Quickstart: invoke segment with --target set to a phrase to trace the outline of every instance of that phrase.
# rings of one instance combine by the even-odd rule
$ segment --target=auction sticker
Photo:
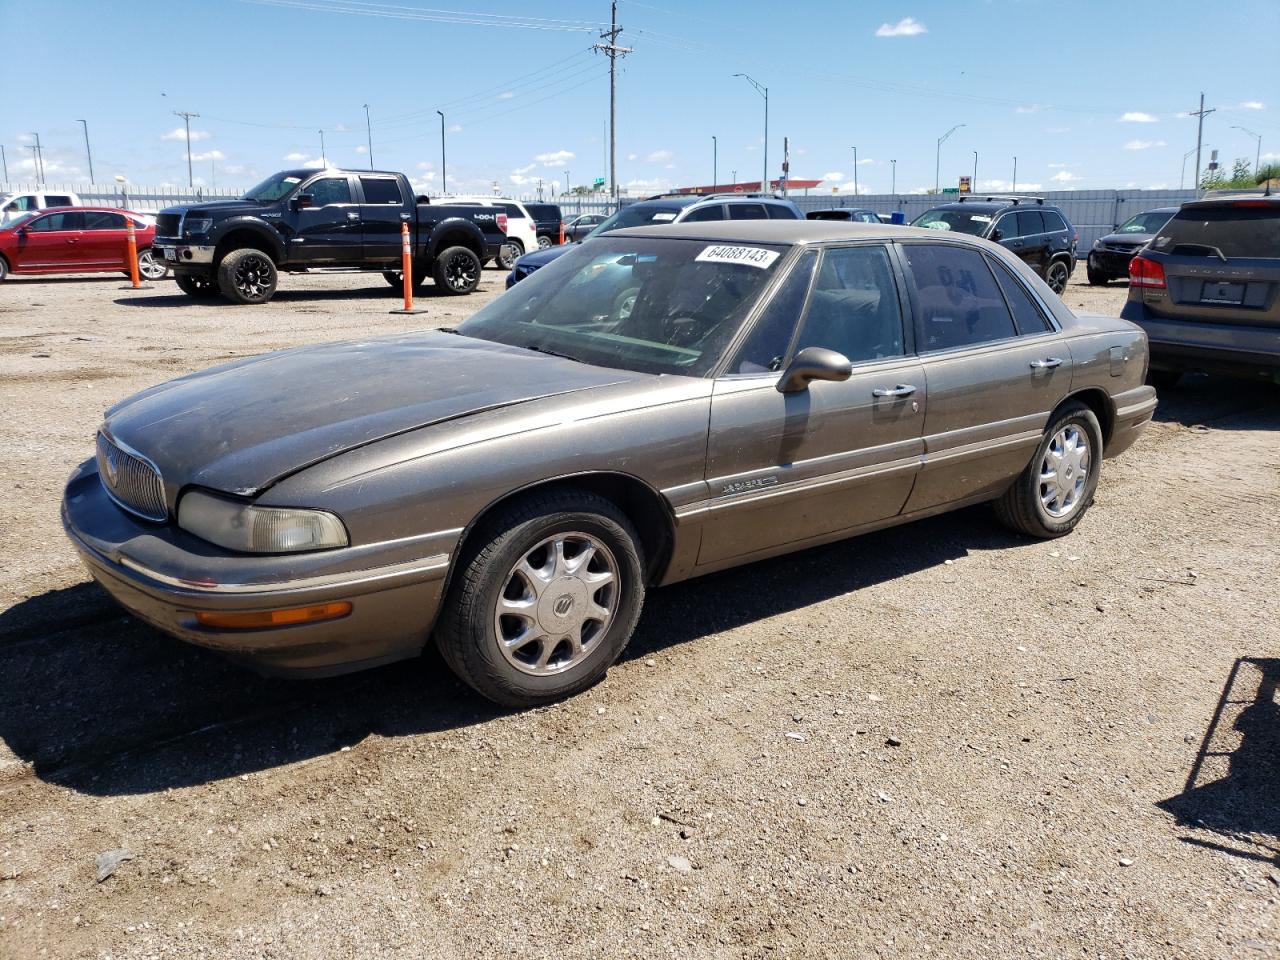
[[[766,270],[779,256],[781,252],[761,248],[732,245],[714,245],[707,247],[696,256],[696,261],[719,263],[744,264]]]

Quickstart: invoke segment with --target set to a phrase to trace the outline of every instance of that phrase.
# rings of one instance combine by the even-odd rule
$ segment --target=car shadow
[[[369,287],[320,290],[315,289],[301,290],[279,289],[272,299],[271,304],[299,304],[334,301],[371,300],[385,300],[390,306],[401,304],[401,292],[382,282]],[[202,300],[196,300],[184,294],[177,295],[123,296],[113,299],[117,305],[150,308],[183,306],[195,304],[233,309],[244,309],[241,305],[234,304],[220,296]],[[427,284],[414,292],[415,303],[426,300],[442,299],[453,296],[439,291],[433,284]],[[476,292],[483,290],[483,285]]]
[[[433,650],[420,659],[333,679],[296,681],[260,677],[214,654],[173,640],[124,613],[96,584],[83,584],[33,597],[0,614],[0,740],[41,779],[96,796],[144,793],[214,781],[320,758],[371,735],[394,736],[422,734],[484,722],[503,713],[455,680]],[[986,508],[972,508],[884,532],[738,568],[651,592],[627,660],[849,593],[980,550],[1003,549],[1029,543],[998,528]]]
[[[1280,867],[1280,662],[1280,658],[1242,657],[1233,664],[1192,765],[1183,791],[1157,805],[1174,815],[1180,824],[1197,831],[1179,838],[1185,843]]]
[[[1203,374],[1184,374],[1174,387],[1159,391],[1157,410],[1153,419],[1159,422],[1178,423],[1188,427],[1236,430],[1280,430],[1280,385],[1266,382],[1242,380]]]

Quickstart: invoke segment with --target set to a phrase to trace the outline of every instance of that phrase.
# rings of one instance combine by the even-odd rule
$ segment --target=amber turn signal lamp
[[[197,622],[202,626],[219,629],[235,629],[239,630],[266,629],[337,619],[346,616],[351,612],[352,604],[346,600],[308,606],[265,611],[237,612],[200,611],[195,614]]]

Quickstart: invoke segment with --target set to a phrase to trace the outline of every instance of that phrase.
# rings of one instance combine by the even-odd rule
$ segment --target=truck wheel
[[[398,290],[402,289],[402,271],[383,271],[382,275],[389,285]],[[421,287],[426,280],[427,274],[427,270],[415,266],[412,278],[413,288]]]
[[[519,241],[509,241],[501,245],[499,252],[496,258],[496,262],[500,269],[508,271],[512,268],[516,260],[525,252]]]
[[[218,295],[218,290],[211,275],[205,274],[177,273],[175,277],[175,281],[180,290],[195,299],[210,299]]]
[[[277,284],[277,271],[274,263],[267,254],[252,248],[234,250],[224,257],[217,271],[218,285],[223,295],[234,303],[251,305],[264,303],[270,300],[275,292]]]
[[[481,273],[480,260],[474,252],[463,246],[454,246],[440,252],[436,258],[432,270],[433,279],[438,290],[446,295],[459,295],[470,294],[477,288]]]

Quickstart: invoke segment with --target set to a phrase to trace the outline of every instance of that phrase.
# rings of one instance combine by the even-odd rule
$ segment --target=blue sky
[[[716,136],[720,182],[760,177],[764,101],[737,73],[746,72],[770,88],[769,171],[777,176],[784,136],[790,136],[792,177],[818,179],[851,193],[855,145],[861,192],[888,192],[893,158],[901,193],[933,186],[936,138],[963,122],[943,147],[941,180],[950,186],[978,160],[979,189],[1008,189],[1016,154],[1020,189],[1178,187],[1183,155],[1195,146],[1195,119],[1184,116],[1206,92],[1206,140],[1226,160],[1255,156],[1255,141],[1237,125],[1261,135],[1263,156],[1280,160],[1280,0],[1241,0],[1219,7],[1177,0],[1142,5],[1034,0],[791,0],[620,1],[621,42],[635,49],[619,66],[618,181],[635,193],[712,180],[712,135]],[[588,50],[609,15],[608,0],[193,0],[150,3],[97,0],[0,0],[0,21],[9,40],[0,69],[0,134],[12,180],[32,180],[31,132],[40,133],[49,183],[88,180],[80,118],[88,121],[98,182],[123,174],[136,184],[186,184],[186,148],[174,110],[194,111],[192,158],[199,182],[247,186],[277,169],[319,160],[321,128],[331,164],[368,166],[364,108],[369,103],[377,167],[406,171],[429,191],[439,187],[441,108],[447,121],[448,187],[529,194],[538,181],[578,184],[606,174],[607,60]]]

